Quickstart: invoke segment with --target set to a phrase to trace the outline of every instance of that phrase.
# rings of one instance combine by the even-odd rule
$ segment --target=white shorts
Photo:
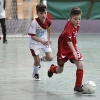
[[[40,54],[40,48],[44,53],[48,52],[52,52],[50,45],[49,47],[42,45],[33,45],[35,46],[31,45],[30,50],[32,54],[32,56],[35,56]]]

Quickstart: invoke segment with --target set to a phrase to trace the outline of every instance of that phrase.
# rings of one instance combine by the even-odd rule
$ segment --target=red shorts
[[[67,54],[66,56],[62,57],[57,57],[57,62],[60,67],[63,67],[65,62],[67,62],[69,59],[71,63],[74,63],[73,60],[74,59],[76,58],[74,57],[73,53],[69,53],[71,54]],[[81,61],[82,59],[82,57],[81,52],[80,54],[77,50],[78,60]]]

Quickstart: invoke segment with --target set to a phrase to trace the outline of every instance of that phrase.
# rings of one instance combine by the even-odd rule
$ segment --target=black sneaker
[[[74,88],[74,91],[79,92],[83,92],[83,87],[82,89],[83,86],[84,85],[77,87]]]
[[[53,63],[48,71],[48,77],[52,77],[53,75],[53,74],[50,69],[51,69],[52,65],[53,67],[54,65]]]
[[[3,43],[7,44],[8,43],[7,40],[3,40]]]
[[[33,75],[32,75],[35,81],[40,81],[42,79],[39,78],[39,74],[34,74],[33,72]]]

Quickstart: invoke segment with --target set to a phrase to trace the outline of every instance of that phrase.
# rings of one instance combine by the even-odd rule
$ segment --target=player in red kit
[[[81,92],[83,92],[82,85],[83,73],[83,69],[82,56],[80,52],[78,50],[76,45],[77,43],[77,33],[80,27],[81,18],[82,12],[80,8],[76,7],[74,7],[70,12],[70,14],[68,22],[67,22],[63,31],[60,35],[58,41],[58,45],[57,60],[58,65],[57,66],[53,64],[51,66],[49,70],[48,71],[48,77],[52,77],[53,75],[53,73],[62,73],[64,67],[65,61],[66,63],[69,59],[70,61],[70,62],[75,64],[77,68],[76,73],[76,80],[75,84],[74,91]]]

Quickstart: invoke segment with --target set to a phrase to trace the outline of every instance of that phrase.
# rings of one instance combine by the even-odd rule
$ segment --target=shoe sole
[[[34,81],[40,81],[42,79],[35,79],[34,77]]]
[[[80,92],[74,91],[75,94],[88,94],[84,92]]]
[[[34,81],[40,81],[42,79],[38,78],[40,79],[36,79],[34,76],[34,74],[32,74],[32,79],[33,77]]]

